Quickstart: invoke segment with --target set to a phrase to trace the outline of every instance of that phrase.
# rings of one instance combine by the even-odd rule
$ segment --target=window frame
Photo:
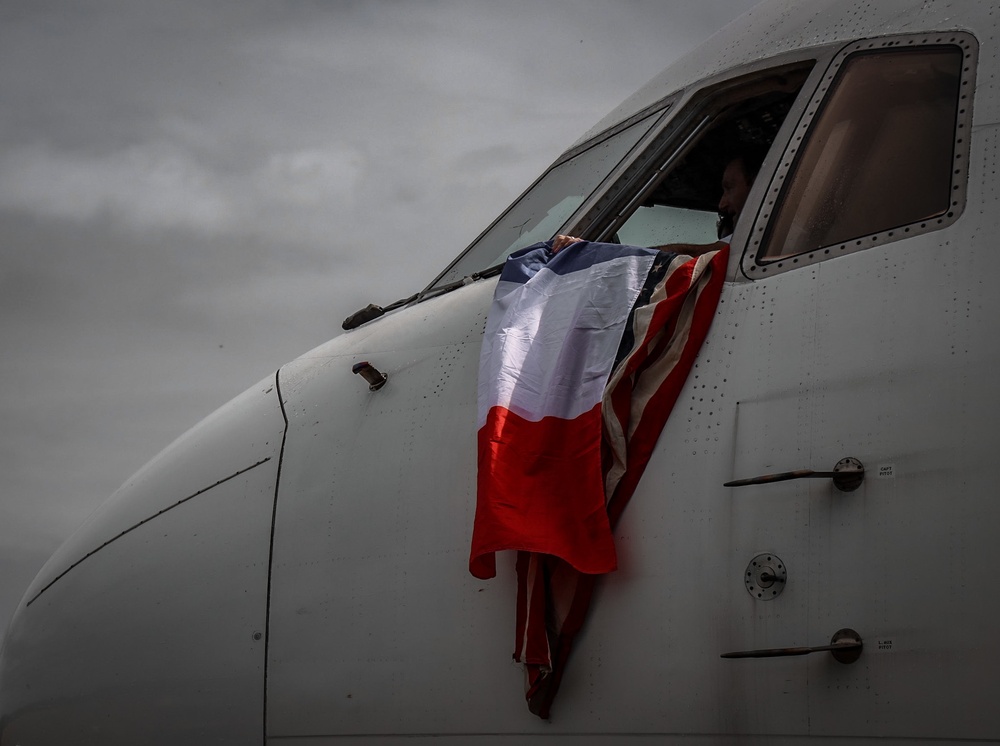
[[[844,46],[832,59],[783,151],[778,166],[771,177],[757,215],[753,221],[740,264],[743,274],[750,280],[760,279],[797,268],[946,228],[959,219],[966,205],[970,143],[973,118],[973,94],[979,43],[969,32],[950,32],[898,35],[860,40]],[[963,51],[953,144],[950,188],[951,202],[944,215],[887,228],[842,242],[772,259],[757,259],[761,248],[766,246],[773,220],[785,203],[785,181],[794,170],[800,158],[799,145],[805,143],[812,124],[822,113],[842,66],[855,54],[899,50],[913,50],[923,46],[932,47],[953,46]]]

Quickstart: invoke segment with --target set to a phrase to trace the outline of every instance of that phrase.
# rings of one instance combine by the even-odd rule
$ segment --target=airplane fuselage
[[[655,79],[574,145],[416,301],[339,336],[285,366],[182,437],[128,482],[51,559],[26,593],[7,636],[0,665],[0,743],[372,743],[446,736],[495,743],[588,736],[587,744],[635,739],[739,741],[1000,741],[998,600],[990,579],[1000,562],[993,466],[1000,401],[997,386],[1000,255],[993,246],[1000,152],[1000,13],[986,5],[896,2],[868,6],[830,1],[808,4],[765,2]],[[591,611],[573,653],[549,722],[527,712],[520,668],[511,664],[515,576],[503,555],[495,580],[479,581],[468,573],[469,541],[475,512],[477,379],[483,332],[497,279],[487,271],[517,247],[561,233],[647,245],[696,238],[715,222],[718,151],[734,142],[769,148],[732,237],[729,269],[711,329],[637,490],[615,530],[619,570],[600,579]],[[832,478],[754,479],[801,470],[831,471],[845,457],[861,463],[865,477],[855,489],[843,490]],[[844,629],[854,631],[864,646],[850,663],[823,649]],[[362,361],[389,375],[376,391],[351,370]]]

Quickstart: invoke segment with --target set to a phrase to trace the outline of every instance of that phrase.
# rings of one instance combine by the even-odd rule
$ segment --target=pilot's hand
[[[563,235],[558,235],[553,239],[552,252],[555,253],[572,244],[577,243],[582,241],[582,239],[575,237]]]

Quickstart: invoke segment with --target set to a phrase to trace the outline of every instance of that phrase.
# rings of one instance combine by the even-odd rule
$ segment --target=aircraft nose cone
[[[285,424],[274,381],[258,384],[187,433],[127,482],[48,562],[28,590],[11,623],[0,661],[0,744],[134,743],[163,744],[201,742],[243,744],[262,740],[263,682],[270,533],[276,495],[276,480]]]

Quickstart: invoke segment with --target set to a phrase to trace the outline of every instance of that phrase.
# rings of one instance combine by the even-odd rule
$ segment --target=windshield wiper
[[[500,274],[504,265],[502,263],[481,271],[473,273],[457,281],[415,294],[407,298],[398,300],[384,307],[371,304],[347,317],[342,324],[343,330],[350,330],[379,317],[390,311],[401,307],[415,301],[419,301],[438,296],[479,280]]]
[[[379,306],[374,304],[370,304],[347,317],[342,324],[343,330],[350,330],[379,317],[390,311],[414,301],[418,297],[418,293],[407,298],[398,300],[384,307]]]
[[[478,272],[475,272],[456,281],[437,287],[422,292],[419,297],[420,301],[446,293],[479,280],[500,274],[504,266],[504,262]]]

